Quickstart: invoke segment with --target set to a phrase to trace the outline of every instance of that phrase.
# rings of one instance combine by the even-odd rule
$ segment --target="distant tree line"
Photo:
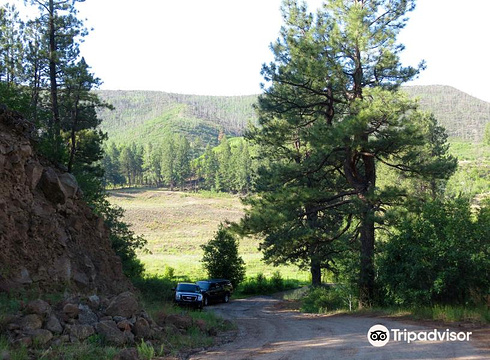
[[[200,189],[236,193],[248,193],[253,187],[253,162],[247,142],[239,137],[229,140],[223,135],[218,146],[213,148],[209,144],[202,155],[196,157],[195,152],[190,143],[183,135],[177,134],[165,135],[164,141],[157,145],[148,144],[144,146],[133,143],[119,146],[112,142],[106,149],[104,158],[102,162],[105,173],[104,179],[106,186],[118,187],[123,186],[144,186],[167,187],[171,189],[190,190],[196,190]]]

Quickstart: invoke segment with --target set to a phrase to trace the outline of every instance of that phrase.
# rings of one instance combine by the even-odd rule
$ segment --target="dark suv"
[[[197,284],[201,289],[203,297],[203,303],[206,307],[210,302],[221,301],[225,302],[225,303],[229,302],[230,297],[233,292],[233,286],[229,280],[221,279],[209,279],[211,280],[198,281]]]
[[[203,304],[203,296],[200,287],[194,283],[178,283],[176,288],[174,289],[175,293],[174,300],[176,304],[181,305],[185,305],[195,307],[202,310]]]

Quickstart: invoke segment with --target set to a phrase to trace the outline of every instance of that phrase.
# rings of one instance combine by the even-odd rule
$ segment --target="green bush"
[[[334,287],[314,287],[316,288],[311,288],[301,301],[301,311],[308,313],[324,313],[332,311],[344,309],[348,309],[344,295],[340,291],[336,291]]]
[[[135,287],[139,289],[145,301],[152,302],[173,301],[173,293],[172,289],[175,287],[175,283],[173,279],[165,277],[160,277],[156,275],[151,276],[144,276],[133,278],[132,281]]]
[[[274,293],[299,287],[299,281],[290,279],[284,280],[278,271],[273,274],[271,278],[269,279],[261,273],[257,274],[256,278],[250,278],[245,281],[241,283],[237,290],[237,294],[248,295],[269,295]]]
[[[442,201],[438,200],[425,203],[414,214],[399,225],[398,233],[386,243],[379,259],[379,280],[385,291],[385,303],[406,306],[444,304],[477,304],[482,301],[481,297],[489,292],[490,286],[490,206],[484,204],[480,209],[473,209],[469,202],[462,199]]]

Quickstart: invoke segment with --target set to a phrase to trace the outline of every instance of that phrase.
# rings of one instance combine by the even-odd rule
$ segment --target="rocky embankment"
[[[68,291],[75,293],[117,294],[133,288],[123,273],[120,260],[111,247],[108,230],[102,218],[96,216],[81,198],[81,192],[73,175],[61,170],[36,154],[32,135],[35,129],[31,123],[23,119],[20,114],[10,111],[0,105],[0,292],[10,292],[22,289],[34,289],[41,292]]]
[[[166,337],[170,334],[184,334],[192,328],[196,328],[211,335],[218,334],[214,328],[208,328],[203,320],[194,320],[188,315],[171,314],[159,313],[154,321],[141,307],[135,294],[128,291],[115,296],[71,296],[52,305],[46,301],[39,299],[28,302],[16,313],[8,315],[2,321],[8,338],[13,347],[40,348],[51,348],[66,345],[75,345],[90,339],[94,341],[101,340],[106,345],[122,348],[114,359],[140,359],[135,346],[143,341],[150,346],[157,346],[165,342]],[[0,352],[0,359],[10,359],[9,354]],[[34,352],[31,357],[37,358]]]
[[[133,293],[125,292],[117,296],[111,298],[94,295],[86,297],[73,296],[52,306],[48,302],[38,299],[27,303],[22,310],[15,314],[9,315],[4,321],[7,327],[8,336],[12,343],[24,345],[28,347],[34,344],[40,346],[48,344],[53,345],[58,345],[62,343],[74,343],[81,342],[95,334],[99,335],[108,344],[118,346],[135,344],[135,340],[155,338],[160,336],[162,329],[140,307],[137,299]]]

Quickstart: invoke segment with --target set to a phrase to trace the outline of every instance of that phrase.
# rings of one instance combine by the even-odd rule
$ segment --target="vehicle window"
[[[205,290],[205,291],[209,289],[210,285],[208,282],[202,281],[198,281],[197,283],[201,289]]]
[[[199,286],[191,284],[178,284],[176,291],[187,292],[198,292],[200,288],[199,287]]]

